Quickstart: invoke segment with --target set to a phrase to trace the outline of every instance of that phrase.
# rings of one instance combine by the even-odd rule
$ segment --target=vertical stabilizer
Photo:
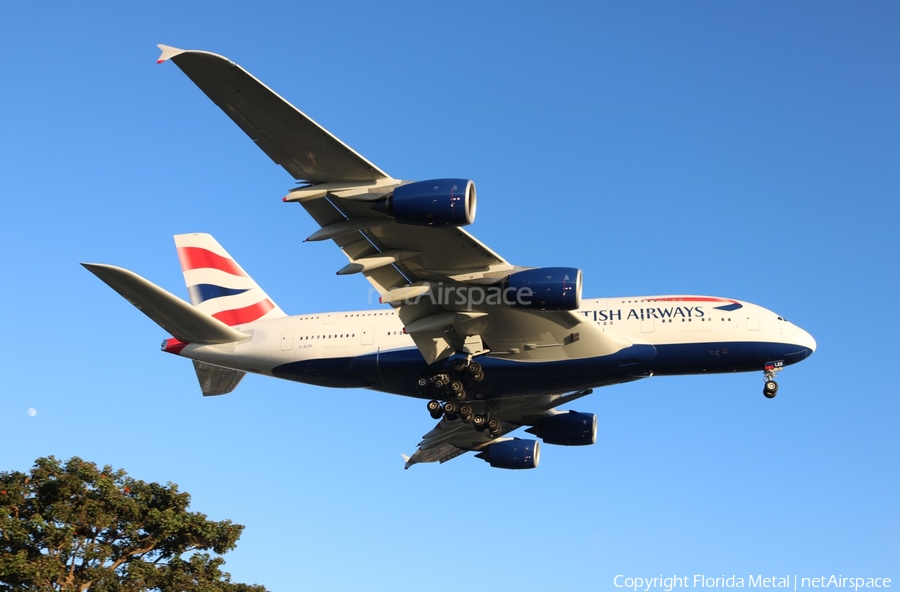
[[[199,233],[178,235],[174,237],[181,266],[192,304],[198,309],[231,326],[240,325],[262,319],[287,316],[211,235]]]

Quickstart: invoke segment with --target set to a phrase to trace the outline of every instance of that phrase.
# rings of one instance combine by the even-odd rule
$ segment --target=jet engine
[[[580,305],[582,286],[582,273],[580,269],[561,267],[531,269],[514,273],[507,277],[505,294],[507,300],[513,307],[557,311],[567,311],[579,309]]]
[[[526,440],[516,438],[509,440],[505,440],[492,444],[474,456],[487,461],[493,468],[516,469],[529,469],[538,467],[540,455],[540,443],[535,440]]]
[[[465,179],[439,179],[410,183],[395,188],[391,196],[373,208],[393,216],[398,224],[421,226],[452,227],[464,226],[474,222],[476,211],[476,193],[474,181]]]
[[[570,411],[566,413],[561,413],[549,416],[533,427],[527,429],[526,432],[531,433],[539,437],[547,444],[570,446],[590,445],[596,443],[597,427],[597,415]]]

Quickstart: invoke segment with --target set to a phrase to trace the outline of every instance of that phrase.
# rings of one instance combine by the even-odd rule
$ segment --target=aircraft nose
[[[811,355],[816,350],[817,346],[816,340],[812,336],[811,334],[804,330],[797,327],[798,344],[800,345],[808,350],[807,357]]]

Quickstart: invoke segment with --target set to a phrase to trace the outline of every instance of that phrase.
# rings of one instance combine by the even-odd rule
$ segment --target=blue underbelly
[[[788,344],[749,342],[659,345],[635,345],[612,355],[581,359],[538,362],[524,362],[486,356],[476,358],[484,370],[485,380],[478,385],[477,395],[487,398],[550,394],[627,382],[651,375],[674,375],[752,371],[761,371],[766,362],[781,360],[787,365],[801,361],[811,353],[807,348]],[[429,367],[416,348],[408,348],[354,357],[305,360],[284,364],[273,369],[272,374],[277,377],[322,386],[340,388],[368,388],[411,397],[430,398],[419,391],[415,381],[420,377],[449,371],[450,360],[444,360]]]

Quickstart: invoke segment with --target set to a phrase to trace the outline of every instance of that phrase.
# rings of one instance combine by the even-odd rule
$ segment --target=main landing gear
[[[478,384],[484,380],[484,372],[481,365],[468,359],[458,359],[453,361],[449,372],[436,374],[430,377],[422,377],[417,381],[421,393],[434,397],[427,404],[428,411],[433,419],[445,418],[449,421],[460,420],[464,423],[471,423],[476,430],[481,431],[486,429],[495,437],[503,431],[499,420],[493,419],[486,413],[475,413],[475,407],[484,407],[480,402],[483,396],[478,390]]]
[[[783,369],[783,361],[777,361],[775,362],[767,362],[764,367],[765,385],[764,383],[763,393],[765,397],[771,399],[775,397],[778,391],[778,383],[774,380],[777,373]]]

